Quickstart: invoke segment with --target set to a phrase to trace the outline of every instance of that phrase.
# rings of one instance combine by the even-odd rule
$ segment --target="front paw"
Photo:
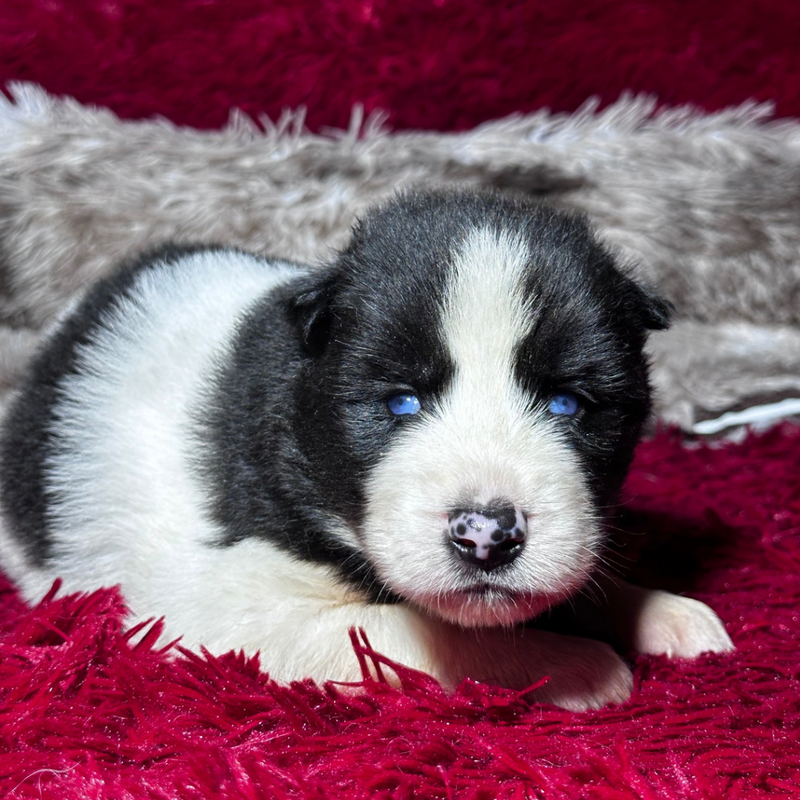
[[[549,681],[533,693],[534,699],[574,711],[582,711],[622,703],[630,697],[633,686],[632,675],[628,667],[609,645],[598,641],[568,636],[559,636],[559,653],[548,671]]]
[[[704,652],[725,652],[733,650],[734,646],[721,621],[714,611],[700,601],[658,590],[648,590],[637,587],[629,587],[632,591],[631,611],[633,615],[629,644],[634,651],[646,654],[661,654],[675,658],[693,658]]]
[[[546,683],[531,693],[533,699],[577,711],[581,711],[624,702],[632,692],[632,675],[627,665],[607,643],[525,627],[509,630],[461,631],[457,649],[448,647],[449,654],[458,653],[458,663],[445,684],[456,685],[466,677],[518,690],[524,689],[546,679]]]

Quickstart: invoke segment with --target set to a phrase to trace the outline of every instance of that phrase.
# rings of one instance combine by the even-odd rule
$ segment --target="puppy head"
[[[505,199],[493,194],[407,194],[362,219],[350,244],[332,269],[294,298],[292,311],[309,353],[297,394],[296,436],[328,512],[345,523],[349,545],[357,549],[390,591],[446,619],[466,625],[510,624],[529,618],[578,589],[594,566],[601,543],[601,511],[618,490],[649,407],[649,391],[642,349],[647,329],[667,326],[668,308],[619,271],[583,221],[540,205]]]

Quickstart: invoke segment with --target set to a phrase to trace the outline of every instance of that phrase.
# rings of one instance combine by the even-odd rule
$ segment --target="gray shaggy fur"
[[[462,134],[388,133],[377,116],[366,121],[355,111],[350,131],[313,135],[304,130],[302,114],[288,114],[276,123],[233,115],[228,129],[212,133],[181,129],[163,121],[123,122],[109,112],[54,98],[33,85],[15,85],[13,103],[0,95],[0,388],[4,398],[42,330],[90,282],[132,253],[163,242],[233,244],[256,252],[316,263],[344,241],[356,214],[403,186],[488,185],[549,199],[563,207],[586,212],[605,240],[675,304],[681,317],[671,331],[651,337],[659,417],[692,430],[697,421],[760,402],[800,396],[800,125],[769,120],[769,108],[749,105],[706,116],[686,108],[657,112],[651,98],[628,98],[599,113],[593,104],[572,115],[537,113],[494,122]]]

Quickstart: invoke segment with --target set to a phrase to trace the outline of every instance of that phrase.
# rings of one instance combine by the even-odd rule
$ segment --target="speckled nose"
[[[522,553],[527,535],[527,519],[522,510],[510,504],[497,503],[484,507],[469,509],[459,508],[453,510],[449,517],[449,539],[455,551],[461,559],[486,572],[511,563]]]

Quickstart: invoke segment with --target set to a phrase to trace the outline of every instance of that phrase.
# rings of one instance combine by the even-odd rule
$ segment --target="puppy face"
[[[298,395],[297,436],[328,506],[342,521],[343,543],[359,551],[390,591],[440,617],[467,626],[511,624],[531,617],[577,590],[595,565],[602,542],[600,519],[625,474],[650,399],[641,351],[645,329],[666,324],[666,310],[619,272],[582,222],[538,206],[482,195],[411,195],[364,219],[337,267],[302,298],[295,309],[311,354]]]

